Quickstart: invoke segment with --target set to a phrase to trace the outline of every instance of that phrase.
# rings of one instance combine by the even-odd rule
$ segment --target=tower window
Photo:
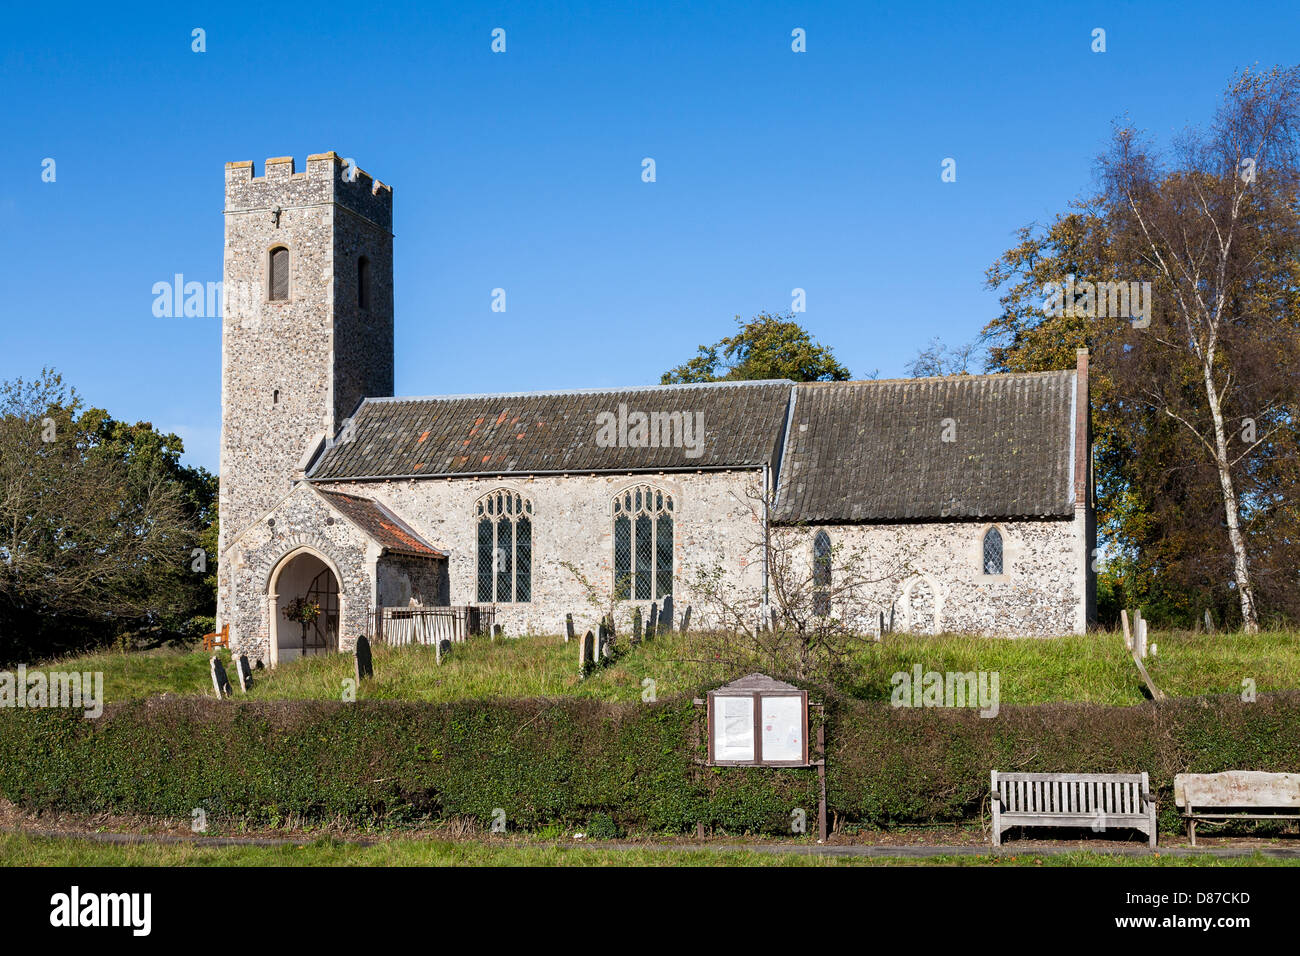
[[[275,406],[279,404],[280,400],[280,389],[273,389],[272,396],[272,405]]]
[[[988,575],[1003,575],[1003,540],[999,531],[995,528],[990,528],[986,533],[983,540],[983,574]]]
[[[357,307],[364,310],[370,309],[370,264],[368,258],[363,256],[358,261],[357,286]]]
[[[283,301],[288,299],[289,283],[289,250],[284,247],[277,247],[271,251],[270,258],[269,293],[269,299],[273,301]]]

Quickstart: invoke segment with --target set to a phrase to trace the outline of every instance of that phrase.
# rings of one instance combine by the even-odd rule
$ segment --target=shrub
[[[152,699],[112,706],[96,721],[75,712],[10,710],[0,714],[0,794],[27,809],[93,813],[111,811],[187,818],[199,807],[215,818],[256,824],[341,819],[360,825],[471,818],[487,828],[500,808],[511,830],[559,826],[595,830],[687,831],[700,824],[725,832],[788,833],[791,810],[802,807],[812,819],[817,805],[817,769],[703,767],[702,714],[687,695],[653,704],[609,704],[583,699],[439,703],[286,701],[231,703],[202,698]],[[1166,830],[1178,827],[1172,796],[1173,774],[1237,769],[1300,772],[1300,692],[1283,692],[1247,704],[1232,696],[1178,700],[1121,708],[1082,704],[1005,707],[991,720],[968,710],[904,709],[844,698],[826,699],[828,807],[840,822],[870,826],[975,822],[987,813],[989,770],[1149,772]]]

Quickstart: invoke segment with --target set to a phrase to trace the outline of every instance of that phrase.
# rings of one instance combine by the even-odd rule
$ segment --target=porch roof
[[[369,498],[332,491],[316,489],[323,498],[346,518],[383,547],[385,551],[429,558],[446,558],[448,554],[433,547],[399,517],[379,502]]]

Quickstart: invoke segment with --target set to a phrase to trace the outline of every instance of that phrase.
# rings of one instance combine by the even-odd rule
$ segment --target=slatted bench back
[[[997,782],[1002,814],[1075,814],[1142,815],[1146,813],[1142,796],[1146,786],[1145,774],[1061,774],[1039,773],[999,773]]]

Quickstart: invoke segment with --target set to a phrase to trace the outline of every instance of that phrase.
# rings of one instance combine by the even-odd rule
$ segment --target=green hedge
[[[805,808],[811,827],[818,799],[816,769],[704,768],[695,708],[687,697],[650,704],[611,705],[592,701],[470,701],[452,704],[291,702],[230,703],[198,698],[143,701],[112,707],[97,721],[64,711],[7,711],[0,715],[0,794],[28,810],[135,813],[187,817],[198,807],[217,819],[276,824],[290,818],[392,824],[451,817],[473,817],[487,825],[500,807],[511,829],[612,821],[618,829],[687,831],[700,822],[730,832],[788,833],[791,808]],[[1300,772],[1300,692],[1286,692],[1246,704],[1234,697],[1188,699],[1124,708],[1081,705],[1003,707],[995,719],[981,719],[972,710],[904,709],[846,699],[827,701],[828,804],[838,820],[866,826],[973,821],[987,813],[989,770],[1150,772],[1166,830],[1178,826],[1171,785],[1174,773],[1245,769]]]

